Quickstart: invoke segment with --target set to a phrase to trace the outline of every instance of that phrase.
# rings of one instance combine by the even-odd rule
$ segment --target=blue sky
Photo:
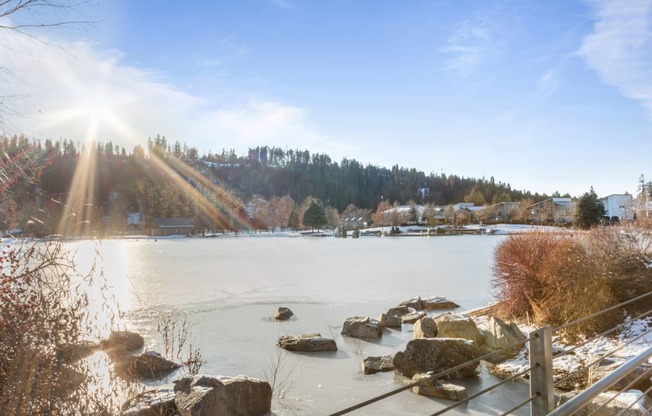
[[[17,115],[4,114],[4,128],[7,133],[23,132],[34,138],[55,138],[111,140],[130,149],[157,134],[197,147],[202,152],[232,149],[243,155],[249,147],[265,145],[327,153],[336,161],[346,157],[381,166],[401,165],[429,172],[488,178],[509,183],[515,188],[548,193],[556,191],[579,196],[593,186],[599,195],[635,191],[640,174],[652,177],[649,160],[652,153],[652,0],[451,1],[314,1],[278,0],[204,1],[200,2],[105,0],[74,9],[74,18],[95,23],[35,32],[45,43],[11,33],[0,35],[0,66],[9,69],[2,74],[5,93]],[[13,16],[14,23],[33,16]]]

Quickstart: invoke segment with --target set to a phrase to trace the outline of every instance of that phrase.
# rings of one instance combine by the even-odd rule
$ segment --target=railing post
[[[548,326],[537,330],[530,333],[530,337],[529,360],[531,369],[530,386],[530,393],[531,397],[535,397],[531,404],[531,416],[541,416],[546,415],[554,409],[554,394],[553,379],[552,356],[552,327]]]

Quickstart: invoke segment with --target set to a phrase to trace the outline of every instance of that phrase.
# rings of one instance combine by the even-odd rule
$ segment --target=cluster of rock
[[[379,372],[394,371],[398,374],[412,379],[414,385],[413,391],[418,394],[461,400],[466,397],[466,389],[441,380],[475,375],[480,360],[451,372],[447,371],[492,352],[494,354],[486,358],[494,363],[517,355],[523,345],[524,335],[514,323],[506,323],[495,317],[489,319],[484,330],[479,329],[474,320],[467,315],[448,312],[437,316],[430,315],[434,311],[452,310],[460,306],[444,297],[415,297],[387,310],[376,318],[357,316],[347,318],[342,325],[341,335],[361,339],[381,338],[386,328],[402,328],[404,324],[413,324],[413,338],[406,346],[404,351],[399,351],[392,356],[366,357],[361,364],[364,374],[373,374]],[[283,336],[278,339],[277,345],[285,350],[310,352],[337,351],[337,346],[335,340],[323,337],[319,334],[304,334],[296,336]],[[279,308],[273,319],[282,320],[281,316],[287,315],[286,308]],[[446,375],[435,378],[437,374],[442,372]]]
[[[271,410],[272,389],[268,382],[243,376],[231,377],[214,377],[203,375],[192,376],[176,380],[173,389],[160,389],[149,391],[128,400],[123,404],[120,414],[127,416],[176,415],[185,416],[208,416],[221,415],[262,416]],[[151,351],[142,352],[145,344],[143,337],[137,333],[126,331],[114,331],[106,339],[97,343],[88,341],[59,348],[56,353],[60,363],[67,364],[76,362],[89,356],[98,351],[105,352],[113,364],[116,375],[129,380],[154,380],[163,378],[182,366],[164,358],[159,353]],[[74,381],[78,387],[86,375],[70,373],[69,382]]]
[[[429,312],[457,308],[457,304],[441,297],[420,298],[416,297],[389,309],[375,320],[369,317],[350,317],[344,322],[342,335],[359,338],[374,338],[381,337],[385,328],[402,328],[403,324],[413,324],[413,338],[406,346],[404,351],[399,351],[392,356],[368,357],[363,360],[362,367],[364,374],[371,374],[386,371],[394,371],[398,374],[412,379],[414,393],[455,400],[463,400],[466,396],[465,388],[441,380],[475,375],[480,360],[454,371],[447,371],[490,353],[485,359],[495,363],[516,356],[523,347],[525,336],[515,323],[506,323],[495,317],[490,318],[485,329],[479,329],[474,320],[467,315],[448,312],[434,317]],[[435,380],[434,376],[439,373],[445,374]]]

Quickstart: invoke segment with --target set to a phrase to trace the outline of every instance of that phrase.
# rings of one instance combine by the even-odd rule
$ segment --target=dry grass
[[[531,316],[537,326],[559,326],[652,291],[652,269],[648,267],[649,244],[630,229],[609,226],[571,235],[553,235],[546,233],[530,233],[510,236],[496,247],[493,285],[495,289],[501,315],[513,319]],[[610,328],[623,320],[624,315],[648,310],[652,303],[652,295],[642,301],[567,328],[567,335],[594,334]]]

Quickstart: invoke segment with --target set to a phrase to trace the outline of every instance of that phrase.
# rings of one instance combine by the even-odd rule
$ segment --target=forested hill
[[[249,150],[248,155],[237,155],[232,151],[223,151],[218,154],[199,154],[196,149],[177,142],[169,143],[161,136],[149,140],[145,147],[138,145],[130,152],[111,143],[76,145],[70,140],[33,142],[23,137],[0,137],[0,149],[6,157],[0,167],[2,194],[0,201],[0,228],[23,227],[35,210],[49,213],[49,222],[55,223],[62,212],[61,206],[52,205],[52,200],[60,203],[80,192],[74,181],[85,180],[85,204],[93,206],[97,215],[123,221],[128,212],[140,212],[147,218],[182,216],[192,217],[201,222],[198,212],[210,207],[214,218],[222,211],[230,215],[229,223],[246,218],[245,207],[250,201],[270,201],[284,197],[298,207],[307,198],[320,200],[323,206],[333,208],[340,212],[353,203],[357,208],[374,211],[380,202],[404,204],[408,203],[446,205],[464,201],[480,205],[505,201],[540,200],[548,196],[512,189],[508,184],[489,179],[466,178],[462,176],[428,173],[396,165],[390,168],[362,164],[352,158],[334,162],[328,155],[274,147],[259,147]],[[201,198],[203,206],[198,207]]]
[[[509,184],[495,181],[493,177],[489,179],[468,178],[452,174],[434,174],[395,165],[390,168],[362,164],[354,159],[345,158],[338,163],[325,154],[312,154],[307,150],[290,150],[267,146],[250,149],[246,157],[237,157],[232,153],[210,154],[201,158],[211,171],[239,195],[246,199],[254,195],[266,198],[288,194],[297,202],[308,196],[313,196],[342,211],[349,203],[361,208],[375,209],[381,198],[402,204],[411,200],[417,203],[433,203],[439,205],[448,205],[466,200],[474,202],[478,205],[508,201],[518,201],[528,198],[539,200],[548,196],[519,190],[513,190]]]

